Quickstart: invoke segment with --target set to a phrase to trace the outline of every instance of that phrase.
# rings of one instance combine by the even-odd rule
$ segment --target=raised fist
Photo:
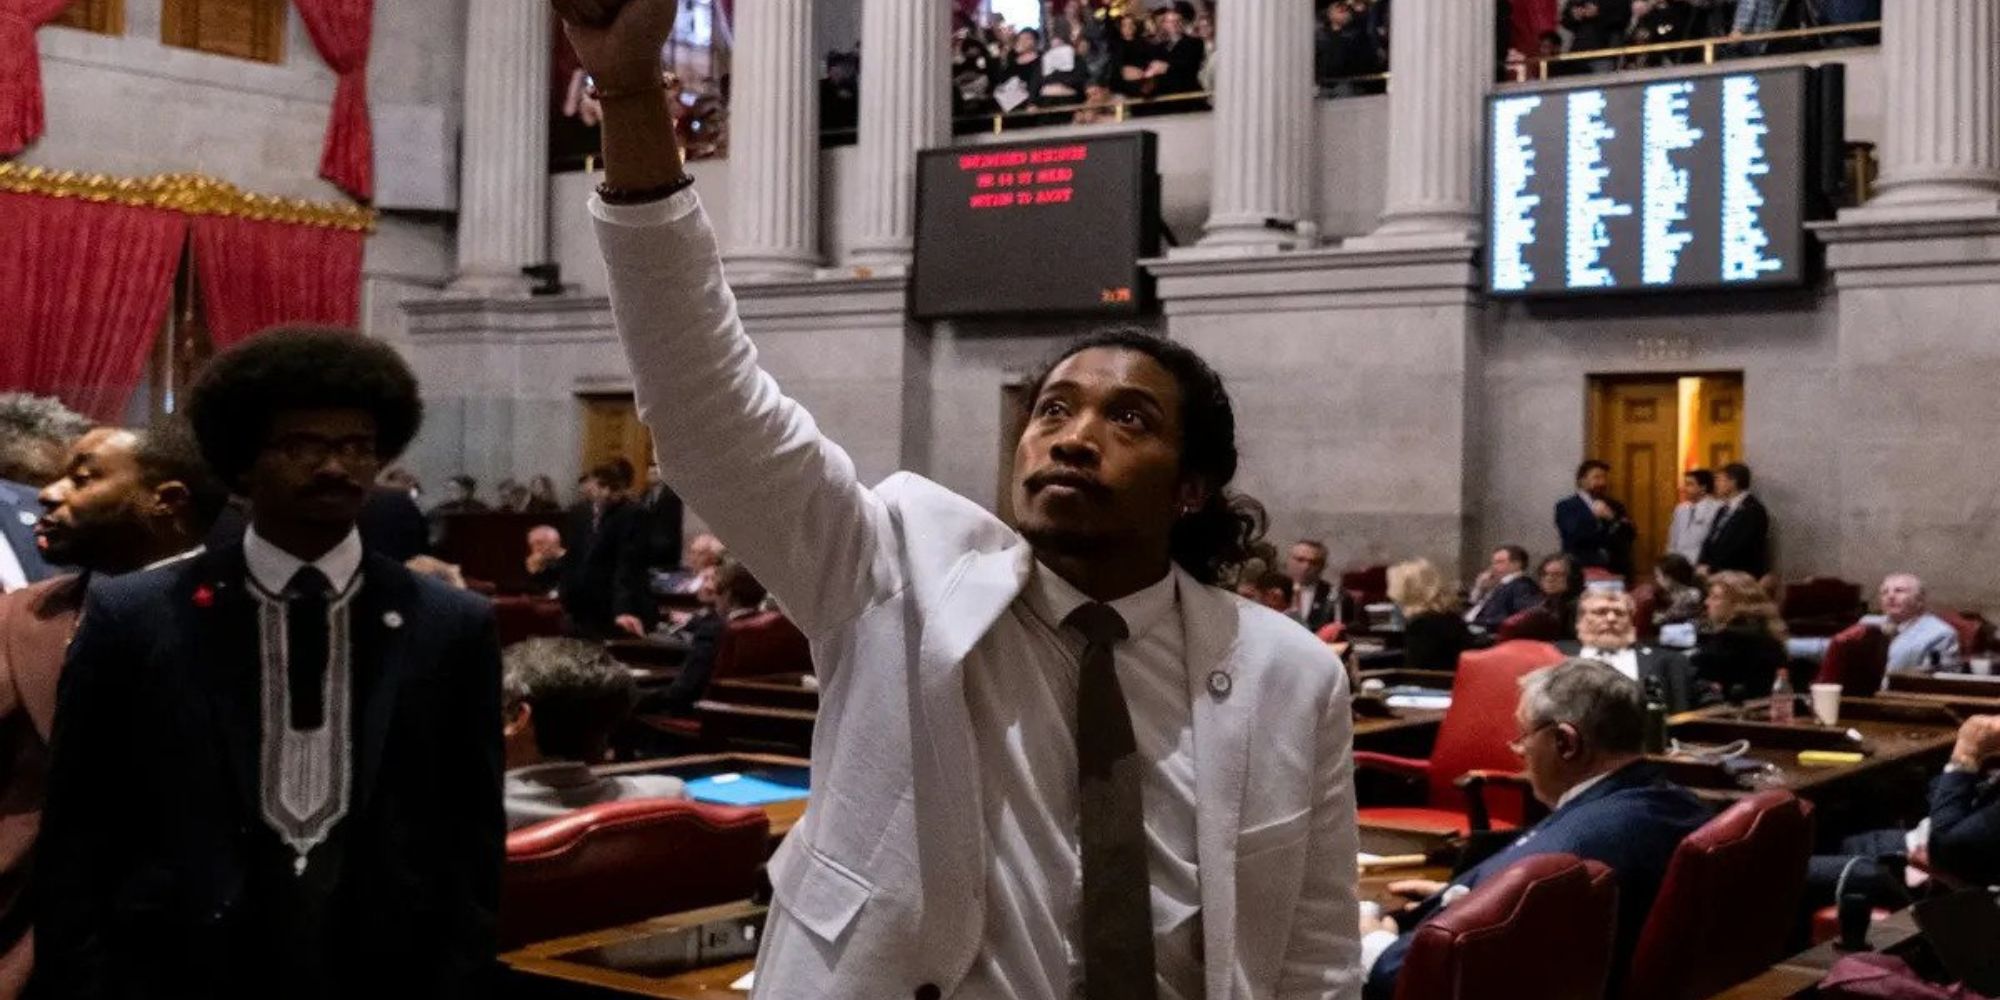
[[[550,0],[565,24],[565,30],[581,63],[602,89],[623,90],[659,85],[661,77],[660,57],[676,23],[678,0]]]

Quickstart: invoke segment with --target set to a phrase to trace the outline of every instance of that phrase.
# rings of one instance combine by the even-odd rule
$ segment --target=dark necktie
[[[1094,602],[1078,608],[1064,622],[1086,638],[1078,686],[1077,746],[1079,771],[1084,997],[1088,1000],[1151,1000],[1156,996],[1155,962],[1141,784],[1141,766],[1130,715],[1114,666],[1113,646],[1128,637],[1128,626],[1114,609]]]
[[[298,570],[287,589],[287,643],[286,656],[291,728],[297,731],[308,731],[321,727],[324,716],[323,682],[329,661],[328,607],[332,591],[331,582],[323,572],[310,564]]]

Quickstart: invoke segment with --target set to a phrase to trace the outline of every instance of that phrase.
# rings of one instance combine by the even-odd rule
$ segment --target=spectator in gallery
[[[1120,108],[1122,101],[1112,90],[1109,84],[1104,82],[1093,82],[1087,88],[1083,106],[1077,110],[1073,118],[1073,124],[1105,124],[1121,120]]]
[[[1402,613],[1404,624],[1405,667],[1417,670],[1456,671],[1460,654],[1472,646],[1472,635],[1462,617],[1454,585],[1448,584],[1445,576],[1429,560],[1417,559],[1393,565],[1388,572],[1388,597]]]
[[[1632,5],[1635,16],[1626,44],[1633,46],[1657,45],[1681,42],[1696,37],[1701,13],[1690,0],[1640,0]],[[1637,54],[1626,57],[1625,64],[1628,68],[1650,67],[1685,63],[1699,56],[1698,48]]]
[[[1667,549],[1693,563],[1699,563],[1702,548],[1723,505],[1714,495],[1715,475],[1707,469],[1692,469],[1685,474],[1680,487],[1681,499],[1671,516]]]
[[[681,779],[658,775],[597,776],[590,767],[607,759],[612,735],[632,710],[636,691],[628,669],[611,658],[603,645],[574,639],[532,638],[507,648],[503,656],[501,725],[505,749],[504,802],[507,828],[511,831],[595,804],[639,798],[685,798],[686,791]]]
[[[528,575],[528,589],[531,594],[546,597],[555,595],[559,589],[564,571],[564,560],[567,554],[560,532],[554,526],[538,525],[527,533],[528,554],[525,560],[525,568]]]
[[[1562,551],[1571,556],[1580,567],[1603,570],[1622,578],[1629,575],[1635,528],[1622,504],[1608,495],[1610,466],[1599,459],[1587,459],[1578,467],[1575,479],[1576,492],[1560,500],[1554,507],[1554,518],[1561,540]]]
[[[546,475],[538,475],[529,480],[529,496],[523,510],[529,513],[556,513],[562,511],[562,505],[553,479]]]
[[[449,480],[449,498],[432,509],[433,516],[469,513],[483,513],[489,511],[489,506],[477,498],[477,482],[473,477],[461,474],[453,477]]]
[[[1770,525],[1769,513],[1759,498],[1751,494],[1752,472],[1744,463],[1731,463],[1718,470],[1715,478],[1716,498],[1723,503],[1703,545],[1698,562],[1704,574],[1733,570],[1745,573],[1759,580],[1770,571],[1769,543]]]
[[[1568,0],[1562,11],[1561,25],[1571,33],[1571,52],[1586,52],[1617,47],[1622,44],[1628,32],[1632,11],[1628,0]],[[1608,72],[1615,68],[1616,58],[1603,58],[1587,62],[1592,72]]]
[[[1677,552],[1668,552],[1655,564],[1654,580],[1659,599],[1654,616],[1656,626],[1696,622],[1704,613],[1705,594],[1695,567],[1689,559]]]
[[[1526,549],[1517,545],[1506,545],[1495,549],[1491,555],[1488,569],[1475,580],[1468,603],[1470,607],[1465,616],[1466,623],[1488,633],[1497,632],[1501,624],[1514,615],[1541,605],[1546,597],[1537,580],[1529,578],[1526,573],[1530,556]]]
[[[1051,42],[1041,58],[1042,76],[1035,100],[1038,105],[1046,106],[1076,104],[1083,98],[1088,82],[1088,70],[1079,63],[1079,52],[1069,43],[1058,39]],[[1086,40],[1081,43],[1087,47],[1090,43]]]
[[[1040,32],[1028,27],[1015,35],[1011,55],[1003,61],[994,76],[993,94],[1003,111],[1010,111],[1022,101],[1032,101],[1041,88],[1043,69],[1040,53]],[[1015,100],[1010,94],[1018,95],[1020,100]]]
[[[1741,572],[1725,571],[1709,577],[1705,614],[1691,659],[1702,682],[1714,685],[1731,703],[1766,695],[1771,689],[1778,670],[1787,668],[1788,655],[1785,644],[1787,631],[1775,602],[1755,579]]]
[[[1152,94],[1156,96],[1196,93],[1202,90],[1200,75],[1207,58],[1207,44],[1188,34],[1186,3],[1161,10],[1158,15],[1159,39],[1155,60],[1148,68],[1148,75],[1154,78]]]
[[[965,29],[961,29],[954,35],[957,40],[952,66],[954,109],[955,117],[988,111],[991,92],[991,67],[995,64],[984,43]]]
[[[1111,82],[1114,93],[1130,98],[1143,98],[1148,94],[1149,70],[1156,60],[1155,49],[1143,32],[1139,18],[1129,14],[1119,18],[1117,35],[1111,45],[1111,63],[1116,69]]]
[[[1316,37],[1315,50],[1315,74],[1323,96],[1350,96],[1366,92],[1363,85],[1352,78],[1376,75],[1383,71],[1384,61],[1374,40],[1357,17],[1354,8],[1343,0],[1326,6]]]

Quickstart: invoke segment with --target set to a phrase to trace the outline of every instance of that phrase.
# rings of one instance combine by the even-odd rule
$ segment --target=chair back
[[[1359,606],[1357,612],[1372,604],[1380,603],[1387,600],[1388,590],[1387,575],[1388,565],[1378,564],[1344,572],[1340,579],[1340,587],[1354,596]]]
[[[1830,636],[1855,621],[1865,610],[1862,587],[1856,583],[1833,577],[1811,577],[1784,585],[1780,603],[1780,616],[1787,622],[1793,635],[1808,636]]]
[[[772,611],[745,616],[729,622],[720,637],[711,679],[754,677],[780,673],[810,673],[812,669],[810,645],[803,633],[780,612]]]
[[[1623,1000],[1699,1000],[1755,975],[1784,957],[1798,917],[1813,840],[1812,806],[1787,790],[1767,790],[1742,800],[1688,836],[1677,849],[1638,940],[1630,972],[1624,979]]]
[[[1840,683],[1846,696],[1871,696],[1880,690],[1886,669],[1889,641],[1881,630],[1871,625],[1857,624],[1843,629],[1832,638],[1825,653],[1815,683]]]
[[[675,799],[634,799],[597,804],[514,832],[507,838],[499,926],[502,950],[679,912],[748,899],[756,892],[768,847],[768,819],[761,809],[714,806]]]
[[[1537,607],[1520,611],[1504,620],[1496,632],[1496,637],[1502,640],[1529,640],[1552,644],[1563,639],[1561,623],[1557,616],[1546,608]]]
[[[559,601],[541,597],[497,597],[493,601],[498,638],[503,647],[534,637],[558,637],[563,635],[563,612]]]
[[[1523,858],[1416,928],[1397,981],[1396,1000],[1508,1000],[1530,994],[1539,1000],[1598,1000],[1604,995],[1614,948],[1617,887],[1609,867],[1567,854],[1544,854]]]
[[[1634,606],[1633,620],[1637,636],[1642,639],[1656,638],[1659,629],[1653,620],[1659,607],[1660,595],[1659,589],[1655,584],[1648,582],[1632,589],[1631,594]]]
[[[1961,658],[1970,657],[1980,652],[1982,632],[1981,623],[1959,613],[1941,609],[1933,609],[1933,613],[1957,632]]]
[[[1516,713],[1520,698],[1519,679],[1532,671],[1561,662],[1565,656],[1554,646],[1540,642],[1517,640],[1462,654],[1453,680],[1451,705],[1440,723],[1430,760],[1428,807],[1463,812],[1466,795],[1452,783],[1471,770],[1519,771],[1522,762],[1507,745],[1517,736]],[[1522,808],[1515,796],[1494,796],[1488,807],[1492,819],[1517,824],[1523,820]]]

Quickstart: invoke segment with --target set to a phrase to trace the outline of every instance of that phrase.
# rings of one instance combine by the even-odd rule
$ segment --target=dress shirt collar
[[[1125,621],[1129,637],[1135,639],[1146,634],[1177,606],[1178,595],[1174,573],[1170,571],[1152,585],[1108,603]],[[1025,593],[1030,609],[1052,627],[1059,628],[1069,615],[1092,600],[1040,562],[1036,561]]]
[[[1516,571],[1505,576],[1497,583],[1495,590],[1500,586],[1504,586],[1524,577],[1526,571]]]
[[[1742,490],[1728,500],[1723,502],[1723,506],[1732,513],[1736,512],[1750,495],[1750,490]]]
[[[1573,786],[1560,796],[1555,806],[1556,811],[1561,809],[1592,788],[1611,776],[1616,771],[1608,771],[1585,780]]]
[[[297,572],[307,563],[262,538],[253,527],[246,529],[244,552],[247,567],[254,582],[269,594],[282,595]],[[357,530],[350,530],[347,536],[312,564],[326,575],[336,594],[347,592],[360,569],[364,549]]]
[[[1597,502],[1598,498],[1583,490],[1578,490],[1577,495],[1587,506]]]

